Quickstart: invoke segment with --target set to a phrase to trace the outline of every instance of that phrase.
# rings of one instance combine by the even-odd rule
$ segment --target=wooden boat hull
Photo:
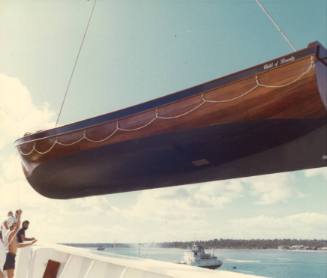
[[[24,171],[29,182],[39,193],[52,198],[70,198],[186,184],[318,167],[323,167],[327,165],[323,155],[327,154],[327,69],[325,57],[326,51],[320,44],[312,44],[306,49],[226,77],[212,81],[154,101],[71,125],[27,136],[17,141],[18,149],[22,157]]]

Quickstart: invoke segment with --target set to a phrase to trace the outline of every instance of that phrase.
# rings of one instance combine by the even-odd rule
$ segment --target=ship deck
[[[103,256],[84,249],[77,248],[58,245],[50,245],[48,246],[35,246],[19,250],[15,278],[40,278],[44,277],[51,278],[99,278],[103,277],[118,278],[218,278],[222,277],[227,278],[258,278],[263,276],[249,275],[226,271],[216,271],[178,264],[147,259],[122,256]]]

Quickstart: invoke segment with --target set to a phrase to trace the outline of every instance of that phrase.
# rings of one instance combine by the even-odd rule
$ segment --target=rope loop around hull
[[[185,117],[201,108],[206,103],[210,104],[211,103],[216,104],[223,103],[227,103],[236,101],[252,93],[259,87],[268,88],[281,88],[289,86],[297,82],[310,72],[314,67],[314,59],[311,55],[311,60],[309,65],[307,69],[294,79],[286,83],[280,85],[266,84],[261,82],[258,75],[255,75],[255,85],[246,91],[242,93],[238,96],[232,98],[221,100],[213,100],[206,98],[205,92],[200,95],[201,100],[200,103],[191,108],[187,111],[177,115],[171,116],[164,116],[160,115],[159,107],[154,108],[154,117],[146,123],[138,127],[132,128],[124,128],[120,127],[119,120],[116,120],[116,125],[114,130],[101,139],[94,139],[87,135],[87,129],[83,130],[81,135],[78,139],[74,141],[69,143],[65,143],[59,140],[59,136],[55,137],[54,141],[47,150],[43,151],[37,150],[36,142],[42,139],[42,138],[36,141],[34,141],[31,150],[25,152],[20,148],[18,148],[19,152],[22,156],[29,156],[35,153],[40,155],[44,155],[52,151],[55,146],[58,145],[66,147],[75,145],[83,141],[91,143],[101,143],[109,140],[120,131],[123,132],[134,132],[139,131],[146,128],[151,125],[158,120],[172,120],[181,118]],[[22,143],[17,146],[20,146],[27,143]]]

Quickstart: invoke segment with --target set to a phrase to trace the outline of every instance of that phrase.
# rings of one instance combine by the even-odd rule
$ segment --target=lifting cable
[[[274,26],[284,39],[292,50],[292,51],[296,51],[296,49],[288,37],[285,33],[276,22],[272,16],[260,1],[261,0],[256,0],[257,5],[258,5],[263,12],[268,18]]]
[[[84,43],[90,24],[95,8],[97,0],[94,0],[93,4],[88,20],[79,48],[77,55],[75,59],[73,67],[69,78],[68,81],[65,92],[60,108],[56,121],[55,126],[56,128],[58,124],[60,119],[60,118],[65,102],[66,98],[70,88],[72,79],[78,62],[81,51],[83,47]]]

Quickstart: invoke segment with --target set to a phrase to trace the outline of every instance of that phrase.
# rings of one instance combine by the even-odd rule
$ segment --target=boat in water
[[[98,251],[104,251],[105,249],[106,248],[102,245],[100,245],[95,249]]]
[[[201,245],[194,244],[191,249],[184,252],[184,256],[183,261],[179,262],[182,264],[186,264],[189,265],[194,266],[211,269],[217,269],[224,263],[215,256],[205,252],[205,251],[204,247],[200,246]]]
[[[60,127],[27,135],[15,142],[21,157],[25,176],[34,189],[44,196],[63,199],[188,184],[320,167],[327,166],[326,146],[327,130],[327,51],[320,43],[310,43],[306,48],[238,72],[156,99],[124,109]]]

